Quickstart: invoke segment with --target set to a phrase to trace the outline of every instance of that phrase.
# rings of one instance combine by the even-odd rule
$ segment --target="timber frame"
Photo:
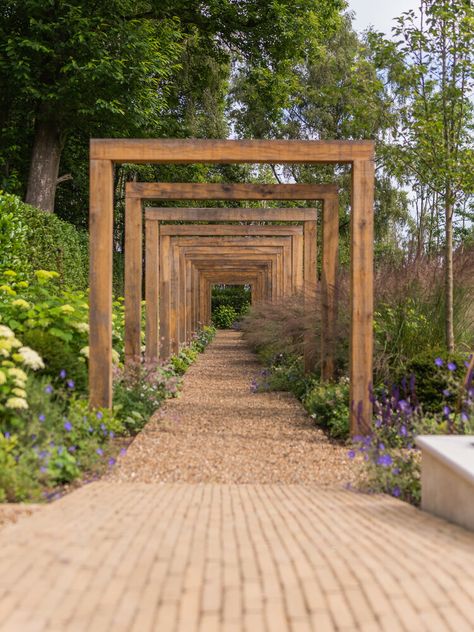
[[[316,270],[303,271],[303,226],[227,225],[165,225],[155,228],[156,218],[146,217],[146,279],[150,278],[151,282],[146,281],[147,362],[151,362],[158,354],[156,347],[160,338],[161,358],[165,359],[170,351],[176,352],[179,344],[189,339],[197,324],[191,317],[194,286],[192,282],[192,272],[189,267],[198,252],[209,261],[216,261],[213,265],[215,269],[231,266],[235,271],[235,257],[247,256],[240,262],[241,268],[251,261],[249,255],[266,254],[269,246],[283,249],[283,261],[277,261],[272,287],[271,300],[302,290],[304,276],[312,275],[315,283]],[[161,271],[158,282],[155,271],[157,266]],[[159,320],[162,324],[160,336],[157,335]],[[163,253],[169,253],[170,261],[163,258]],[[128,361],[133,364],[138,358],[132,357]],[[158,319],[158,305],[162,316]],[[179,324],[179,334],[174,324]],[[170,335],[174,342],[170,345]],[[134,346],[138,349],[138,339]]]
[[[114,185],[113,171],[114,163],[155,163],[188,164],[192,163],[349,164],[352,170],[351,211],[351,332],[350,336],[351,430],[353,434],[367,432],[371,427],[372,409],[369,394],[372,381],[373,359],[373,235],[374,169],[374,141],[225,140],[167,139],[92,139],[90,145],[90,335],[89,382],[90,403],[92,407],[112,407],[112,272]],[[140,193],[135,190],[135,199],[141,211]],[[141,222],[141,212],[133,215],[137,222]],[[312,199],[295,195],[291,199]],[[211,199],[213,195],[206,195],[205,199]]]

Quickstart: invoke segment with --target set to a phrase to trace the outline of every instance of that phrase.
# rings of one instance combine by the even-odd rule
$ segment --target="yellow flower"
[[[26,398],[26,392],[24,389],[16,387],[12,389],[12,393],[21,398]]]
[[[10,295],[16,295],[16,293],[10,286],[6,285],[0,285],[0,290]]]
[[[58,273],[54,271],[40,270],[36,270],[35,273],[36,278],[37,278],[40,283],[44,283],[54,278],[59,277]]]
[[[6,405],[5,403],[6,408],[15,409],[28,409],[28,404],[26,400],[22,398],[18,397],[12,397],[8,399],[7,400]]]
[[[11,270],[7,270],[5,271],[4,271],[3,275],[9,277],[13,277],[17,276],[17,273],[15,271]]]
[[[22,288],[26,288],[29,287],[29,283],[25,281],[21,281],[17,283],[18,287]]]
[[[12,303],[13,306],[19,307],[23,309],[28,309],[30,308],[30,304],[25,300],[21,298],[17,299],[15,299]]]
[[[75,310],[71,305],[67,304],[60,307],[60,310],[65,313],[73,313]]]

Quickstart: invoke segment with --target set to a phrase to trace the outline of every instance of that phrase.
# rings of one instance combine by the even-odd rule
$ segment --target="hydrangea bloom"
[[[19,351],[23,359],[23,362],[25,365],[33,370],[44,368],[44,363],[42,359],[38,353],[29,347],[25,346],[22,346]]]
[[[20,397],[12,397],[8,399],[7,400],[5,405],[7,408],[14,409],[28,409],[28,404],[26,400]]]

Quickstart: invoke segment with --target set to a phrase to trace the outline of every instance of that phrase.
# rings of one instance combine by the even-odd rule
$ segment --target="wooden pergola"
[[[264,163],[349,164],[352,169],[351,214],[351,348],[350,366],[351,386],[351,428],[353,433],[367,431],[371,422],[371,407],[369,392],[372,378],[373,262],[374,145],[372,141],[310,141],[167,140],[159,139],[141,140],[92,139],[91,144],[90,179],[91,183],[90,200],[91,288],[90,295],[90,345],[89,378],[91,407],[110,407],[112,402],[112,263],[113,241],[113,163]],[[314,190],[319,185],[286,185],[285,197],[266,197],[266,185],[260,185],[258,194],[253,190],[247,198],[243,193],[248,185],[241,185],[242,190],[233,192],[234,197],[222,197],[222,188],[230,185],[205,185],[208,190],[197,197],[193,184],[181,185],[181,198],[169,193],[168,188],[176,185],[164,183],[157,185],[128,183],[127,191],[130,195],[125,231],[133,223],[137,229],[134,234],[142,234],[142,199],[318,199],[302,192],[301,186]],[[132,271],[141,276],[141,236],[140,243],[127,244],[131,249]],[[227,217],[214,221],[231,221]]]
[[[147,325],[147,360],[159,355],[153,347],[161,339],[161,357],[166,358],[170,351],[176,352],[178,343],[189,340],[191,331],[197,326],[191,319],[193,293],[198,285],[192,282],[192,264],[200,254],[198,261],[208,260],[215,269],[222,269],[231,264],[234,271],[238,269],[234,261],[236,257],[245,256],[245,260],[238,262],[241,267],[267,254],[270,247],[277,256],[272,285],[271,300],[302,290],[304,277],[312,276],[312,282],[316,283],[316,268],[304,271],[303,266],[303,226],[210,225],[166,225],[156,228],[156,217],[150,217],[146,213],[146,275],[151,281],[146,283]],[[161,322],[161,335],[157,336],[158,322]],[[140,358],[128,357],[128,362],[135,362]],[[182,209],[176,209],[178,218],[182,216]],[[158,320],[158,305],[162,317]],[[175,340],[170,347],[169,337]],[[176,324],[181,332],[177,336]],[[203,209],[203,218],[207,209]],[[133,312],[138,312],[135,305]]]

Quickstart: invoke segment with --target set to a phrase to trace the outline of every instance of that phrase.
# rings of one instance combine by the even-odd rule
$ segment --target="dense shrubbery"
[[[55,217],[22,204],[11,196],[0,196],[0,205],[1,243],[6,246],[0,269],[0,501],[37,500],[76,479],[102,471],[108,464],[113,465],[119,448],[113,438],[138,432],[164,398],[176,396],[180,376],[213,336],[215,330],[207,328],[165,366],[160,366],[152,371],[141,368],[126,374],[123,369],[124,315],[123,298],[113,302],[114,410],[89,410],[87,398],[88,320],[88,296],[83,287],[86,282],[86,271],[80,250],[83,236],[74,233],[75,229]],[[51,249],[50,234],[56,239],[60,255],[53,270],[33,269],[36,262],[48,263],[47,253]],[[29,231],[28,222],[31,218],[39,234],[37,243]],[[75,289],[70,289],[69,282],[74,277]],[[61,266],[67,262],[67,274]],[[49,235],[44,240],[41,230]]]
[[[232,306],[223,304],[216,308],[212,315],[212,321],[214,326],[219,329],[227,329],[231,328],[234,323],[237,319],[238,315],[235,309]]]
[[[70,224],[60,219],[54,214],[44,212],[22,202],[18,197],[8,194],[0,194],[0,249],[1,255],[0,268],[29,272],[36,270],[56,271],[62,284],[71,288],[86,290],[88,286],[88,237],[86,231],[80,231]]]
[[[236,311],[239,318],[247,312],[250,304],[251,292],[250,288],[248,286],[240,285],[227,285],[221,286],[217,285],[212,288],[211,307],[212,315],[221,305],[230,306]]]
[[[365,463],[363,484],[366,489],[386,492],[415,503],[419,500],[419,454],[413,439],[419,433],[454,433],[474,432],[474,390],[471,378],[467,391],[463,384],[470,351],[474,346],[474,255],[461,250],[455,258],[457,351],[454,355],[443,352],[444,338],[441,297],[443,281],[438,263],[425,261],[380,271],[376,282],[375,313],[375,368],[376,386],[372,395],[374,403],[374,428],[372,436],[359,439],[351,455],[360,450]],[[252,384],[251,389],[274,389],[291,391],[299,397],[314,420],[334,438],[348,440],[350,401],[347,375],[348,305],[347,279],[343,275],[340,280],[340,314],[336,334],[337,383],[324,383],[319,380],[320,313],[305,315],[301,297],[294,297],[273,305],[267,304],[252,308],[242,323],[247,340],[267,367],[262,373],[262,379]],[[315,359],[313,376],[305,377],[301,369],[303,341],[308,341],[310,353]]]

